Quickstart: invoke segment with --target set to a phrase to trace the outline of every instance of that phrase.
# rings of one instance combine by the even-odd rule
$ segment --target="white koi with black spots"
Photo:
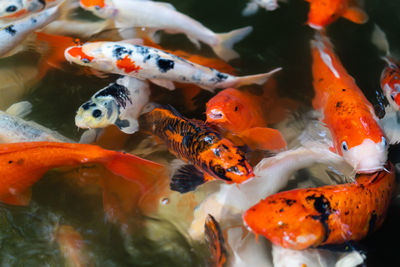
[[[5,57],[10,56],[18,52],[24,48],[19,45],[34,31],[42,28],[59,17],[60,13],[59,12],[58,6],[56,6],[45,10],[39,13],[26,18],[9,25],[0,29],[0,57]]]
[[[280,70],[280,68],[275,69],[267,73],[239,77],[220,72],[217,70],[194,63],[159,49],[139,45],[135,45],[123,42],[92,42],[77,46],[70,47],[65,50],[65,56],[68,61],[81,65],[90,67],[103,72],[112,73],[131,76],[143,80],[149,80],[156,84],[171,90],[175,89],[173,82],[190,83],[212,92],[217,88],[240,87],[238,86],[253,84],[264,84],[272,74]]]
[[[149,101],[150,91],[148,82],[136,79],[136,78],[125,76],[110,84],[93,95],[90,100],[79,107],[75,119],[75,124],[80,128],[104,128],[113,124],[120,128],[124,132],[130,134],[136,132],[139,128],[138,122],[137,120],[143,109],[148,102]]]
[[[169,3],[138,0],[100,0],[96,1],[80,0],[81,7],[92,12],[98,16],[107,19],[114,19],[117,28],[144,27],[153,29],[154,31],[163,30],[168,33],[183,33],[198,47],[200,47],[200,41],[210,46],[219,57],[227,61],[239,57],[238,53],[232,49],[233,45],[247,36],[253,30],[250,26],[234,30],[227,33],[218,34],[209,29],[197,21],[184,14],[179,12]]]

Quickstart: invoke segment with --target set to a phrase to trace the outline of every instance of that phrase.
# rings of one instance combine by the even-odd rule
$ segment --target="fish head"
[[[0,20],[13,20],[21,18],[29,13],[25,6],[26,5],[26,1],[10,0],[2,0],[0,3]]]
[[[240,95],[235,94],[238,89],[229,88],[222,91],[208,101],[206,110],[207,122],[221,127],[232,132],[239,132],[246,129],[249,122],[251,118],[251,114],[241,100]]]
[[[80,0],[80,6],[84,9],[90,11],[95,14],[95,15],[105,19],[113,18],[114,17],[118,14],[118,10],[114,8],[111,2],[112,1],[102,0]]]
[[[100,71],[107,72],[107,73],[112,72],[114,64],[112,59],[104,55],[103,50],[104,50],[103,46],[104,42],[93,42],[91,43],[87,43],[80,45],[70,47],[65,50],[64,55],[67,61],[75,63],[81,65],[93,68]]]
[[[400,110],[400,69],[396,66],[392,66],[388,65],[382,73],[381,78],[381,87],[389,103],[393,109],[397,111]]]
[[[307,24],[311,27],[317,30],[321,30],[326,26],[338,19],[344,11],[346,7],[346,1],[340,0],[309,0],[310,4],[310,9],[308,15],[308,19]]]
[[[104,128],[116,122],[118,118],[119,114],[119,110],[117,105],[114,99],[110,98],[96,98],[88,101],[79,107],[75,119],[75,123],[77,127],[82,128]]]
[[[371,135],[363,139],[361,143],[359,142],[355,142],[349,138],[344,138],[340,140],[339,154],[341,154],[346,161],[355,169],[357,173],[372,173],[378,171],[383,170],[387,160],[388,148],[388,144],[385,136],[382,134],[379,136],[375,137]]]
[[[242,151],[231,143],[228,139],[223,139],[218,142],[208,151],[210,160],[207,169],[211,171],[211,175],[227,182],[228,183],[241,183],[255,176],[254,175],[253,170]]]

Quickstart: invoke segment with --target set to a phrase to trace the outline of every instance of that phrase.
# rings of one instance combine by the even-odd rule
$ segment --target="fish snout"
[[[383,170],[387,160],[387,146],[386,141],[383,137],[383,141],[378,143],[373,142],[371,139],[367,139],[361,144],[350,149],[344,156],[347,161],[354,167],[357,173],[372,173],[378,171]]]
[[[225,121],[226,119],[224,112],[223,112],[219,109],[213,108],[215,109],[211,109],[210,112],[207,112],[207,121]]]

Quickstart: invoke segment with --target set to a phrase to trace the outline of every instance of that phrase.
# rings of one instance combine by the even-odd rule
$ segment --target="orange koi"
[[[374,172],[383,169],[383,166],[386,162],[388,145],[384,134],[377,122],[373,107],[356,84],[353,78],[348,74],[336,55],[334,54],[332,46],[328,39],[317,34],[316,40],[311,43],[312,50],[313,64],[312,68],[315,97],[312,102],[314,109],[322,112],[322,120],[329,129],[333,140],[333,150],[342,156],[358,172]]]
[[[243,152],[230,141],[226,138],[222,138],[218,132],[210,128],[202,121],[188,119],[179,114],[172,106],[159,107],[143,115],[141,122],[142,129],[147,129],[167,144],[169,151],[179,158],[194,165],[186,165],[176,172],[172,178],[170,185],[171,189],[183,193],[194,190],[198,186],[209,180],[219,179],[229,183],[241,183],[253,177],[254,175],[252,168],[247,161]]]
[[[284,104],[279,100],[277,95],[273,96],[269,94],[271,90],[266,90],[263,96],[256,95],[247,91],[242,91],[231,87],[220,92],[208,101],[206,110],[207,122],[217,126],[223,130],[240,138],[253,149],[271,150],[278,151],[286,148],[286,142],[281,134],[277,129],[267,128],[269,122],[277,122],[285,117],[287,112],[282,105],[277,108],[277,104]],[[275,84],[275,80],[270,80],[264,89],[272,88],[270,84]],[[278,116],[271,115],[275,114]]]
[[[211,252],[213,261],[213,266],[218,267],[223,267],[226,262],[227,256],[227,250],[226,252],[224,237],[219,224],[211,214],[208,214],[205,224],[205,239],[208,246]]]
[[[326,26],[337,20],[338,18],[342,17],[356,23],[361,24],[365,23],[368,19],[368,15],[362,10],[358,6],[358,1],[352,0],[305,0],[310,3],[310,8],[307,22],[309,26],[315,29],[320,30]]]
[[[92,145],[51,142],[29,142],[24,143],[0,144],[0,201],[5,203],[17,205],[26,205],[29,203],[31,194],[30,187],[44,175],[49,170],[53,168],[65,166],[72,166],[85,163],[98,163],[102,164],[112,172],[117,175],[121,176],[135,183],[139,186],[142,193],[148,192],[153,186],[152,182],[162,174],[163,168],[161,165],[126,153],[108,150]]]
[[[388,171],[382,171],[378,173],[358,175],[355,183],[325,186],[317,188],[298,189],[278,193],[268,197],[249,209],[243,216],[244,223],[255,233],[263,235],[273,243],[289,249],[303,249],[331,244],[341,244],[348,241],[359,241],[380,227],[384,221],[390,200],[395,190],[395,173],[391,164]]]

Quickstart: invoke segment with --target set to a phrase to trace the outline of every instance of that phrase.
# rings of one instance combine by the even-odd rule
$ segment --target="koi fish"
[[[188,83],[194,84],[206,90],[212,91],[216,88],[238,87],[242,85],[253,84],[264,84],[272,74],[280,70],[281,68],[274,69],[268,73],[238,77],[217,71],[217,70],[199,65],[159,49],[139,45],[135,45],[123,42],[94,42],[72,47],[65,50],[65,58],[69,61],[81,65],[90,67],[100,71],[130,76],[143,80],[147,79],[156,84],[171,90],[175,89],[173,82]]]
[[[383,171],[372,174],[359,174],[356,183],[351,183],[325,186],[316,188],[297,189],[278,193],[268,197],[252,207],[244,213],[243,218],[244,222],[254,233],[263,235],[274,244],[284,247],[298,250],[330,244],[341,244],[347,241],[358,241],[381,226],[385,218],[388,206],[395,188],[395,174],[392,166],[389,166],[389,171]]]
[[[11,143],[43,141],[56,142],[74,142],[58,133],[47,128],[32,121],[27,121],[23,119],[24,115],[30,112],[31,106],[29,102],[24,101],[14,104],[7,109],[6,112],[0,111],[0,143]]]
[[[213,266],[218,267],[223,267],[226,261],[227,257],[227,252],[225,246],[224,236],[218,223],[211,214],[209,214],[205,222],[204,229],[205,227],[205,239],[208,246],[211,252],[213,260]]]
[[[327,38],[317,34],[316,40],[311,43],[313,62],[312,70],[315,95],[312,103],[315,110],[321,111],[322,115],[321,121],[326,125],[332,135],[333,143],[333,150],[344,158],[358,172],[374,172],[382,169],[387,159],[387,155],[388,145],[384,134],[377,122],[373,107],[356,84],[353,78],[348,74],[335,54],[334,54],[332,46]]]
[[[60,13],[57,5],[32,16],[16,22],[0,29],[0,57],[5,57],[10,56],[22,50],[21,43],[34,31],[42,28],[59,17]]]
[[[253,177],[254,175],[251,167],[247,161],[244,154],[239,148],[235,146],[227,139],[221,137],[219,133],[207,126],[204,122],[196,120],[190,120],[182,116],[171,106],[161,107],[156,108],[142,116],[140,123],[144,130],[148,130],[167,144],[169,151],[179,158],[194,165],[185,165],[176,172],[172,178],[170,186],[172,190],[183,193],[191,191],[207,181],[218,179],[230,183],[241,183]]]
[[[91,259],[85,252],[85,243],[80,233],[71,226],[67,225],[62,225],[60,226],[56,226],[54,230],[54,239],[57,243],[60,250],[65,260],[65,266],[72,266],[79,267],[90,266]]]
[[[232,48],[235,43],[241,40],[251,33],[252,27],[250,26],[231,31],[227,33],[217,34],[212,31],[193,19],[177,11],[171,4],[163,2],[124,0],[80,0],[81,7],[92,12],[98,16],[107,19],[114,19],[117,28],[146,27],[154,29],[154,31],[163,30],[169,33],[184,33],[199,49],[201,42],[209,45],[218,56],[227,61],[239,57],[238,53]]]
[[[18,20],[30,15],[36,13],[60,3],[62,0],[3,0],[0,5],[0,24],[2,24]]]
[[[269,11],[271,11],[275,10],[279,7],[278,2],[278,0],[250,0],[250,1],[242,12],[243,17],[244,16],[250,16],[254,14],[258,11],[259,8],[263,8]],[[285,0],[280,0],[283,1]]]
[[[394,111],[400,111],[400,67],[398,63],[394,59],[390,52],[389,44],[385,33],[376,25],[375,26],[372,37],[372,42],[376,45],[378,49],[385,53],[385,54],[382,58],[387,64],[382,73],[380,79],[381,88],[390,105]]]
[[[267,128],[267,122],[266,118],[267,110],[265,107],[265,98],[249,93],[251,92],[242,91],[232,88],[228,88],[220,92],[208,101],[206,107],[207,123],[210,123],[230,132],[232,134],[238,136],[245,141],[245,143],[254,149],[273,150],[278,151],[286,148],[287,144],[280,132],[277,129]]]
[[[152,186],[151,181],[161,174],[163,167],[156,163],[129,154],[103,149],[97,146],[92,145],[50,142],[29,142],[25,143],[0,144],[0,201],[6,203],[16,205],[24,205],[28,204],[31,196],[30,187],[44,175],[50,169],[63,166],[72,166],[85,163],[98,163],[102,164],[112,172],[138,184],[142,193],[150,190]]]
[[[115,124],[122,131],[129,134],[136,132],[139,128],[137,119],[144,107],[149,102],[150,91],[148,83],[129,76],[124,76],[113,83],[102,89],[93,95],[90,100],[79,107],[75,119],[75,124],[80,128],[104,128],[110,125]]]
[[[337,20],[338,18],[342,17],[356,23],[361,24],[365,23],[368,19],[368,15],[364,11],[358,7],[358,1],[350,0],[305,0],[310,3],[310,11],[309,11],[307,24],[311,27],[318,30],[322,29],[326,26]]]

